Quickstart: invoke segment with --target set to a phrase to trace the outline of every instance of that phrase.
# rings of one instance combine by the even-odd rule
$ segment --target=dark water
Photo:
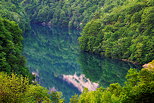
[[[129,63],[121,61],[111,59],[103,57],[99,57],[99,56],[81,52],[80,51],[77,39],[79,36],[79,31],[75,30],[70,30],[63,28],[53,28],[45,27],[37,25],[32,25],[32,30],[26,34],[25,33],[24,44],[24,54],[27,58],[27,66],[30,68],[31,72],[34,72],[39,74],[38,80],[41,85],[50,89],[54,87],[57,91],[62,91],[64,96],[67,101],[66,100],[67,103],[69,99],[72,95],[77,94],[81,93],[80,92],[73,84],[63,79],[63,75],[72,75],[76,74],[78,76],[82,75],[80,74],[85,74],[85,78],[89,78],[91,82],[95,82],[99,83],[99,86],[103,86],[104,87],[109,86],[110,83],[114,83],[119,82],[117,83],[123,84],[125,80],[125,76],[129,68],[135,67],[135,66]]]

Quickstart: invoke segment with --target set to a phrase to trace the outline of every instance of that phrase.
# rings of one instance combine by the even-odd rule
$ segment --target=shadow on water
[[[100,86],[106,87],[110,85],[112,83],[120,83],[122,85],[124,84],[125,78],[126,75],[128,70],[130,69],[128,68],[139,68],[139,67],[130,63],[114,59],[107,58],[105,57],[101,57],[98,55],[93,55],[85,52],[81,52],[79,57],[79,61],[81,68],[83,72],[83,74],[85,74],[87,78],[88,78],[93,82],[98,82]]]
[[[90,81],[99,83],[101,87],[102,86],[105,87],[112,83],[119,82],[117,83],[123,84],[125,80],[125,76],[129,68],[134,67],[132,64],[120,61],[107,58],[101,57],[87,53],[80,52],[80,51],[77,39],[79,36],[79,31],[75,30],[69,30],[65,28],[53,28],[45,27],[37,25],[32,25],[32,30],[29,32],[25,34],[24,43],[24,54],[27,58],[27,66],[30,68],[31,72],[37,72],[39,76],[39,84],[49,89],[54,88],[59,91],[62,91],[64,96],[66,100],[66,102],[68,102],[70,97],[75,94],[80,94],[79,88],[77,87],[82,86],[80,82],[84,85],[86,84],[88,79],[90,79]],[[75,82],[68,77],[75,78],[72,76],[74,76],[80,81],[76,82]],[[82,83],[84,82],[81,77],[86,77],[85,82],[86,83]],[[63,79],[64,75],[66,77],[67,81]],[[86,76],[79,76],[83,74]]]

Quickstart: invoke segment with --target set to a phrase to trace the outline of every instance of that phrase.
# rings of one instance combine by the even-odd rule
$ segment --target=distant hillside
[[[37,23],[45,23],[48,25],[58,25],[72,28],[76,28],[80,29],[84,27],[83,26],[96,15],[102,7],[106,6],[106,10],[109,9],[110,9],[117,5],[115,4],[122,5],[124,0],[86,0],[23,0],[21,3],[25,8],[28,15],[30,15],[30,18],[32,22]],[[108,6],[106,5],[111,4],[113,5]]]
[[[2,0],[0,2],[0,17],[8,19],[12,21],[13,21],[17,22],[22,30],[24,31],[28,30],[30,26],[29,25],[29,18],[23,7],[19,4],[20,3],[18,2],[22,0]]]

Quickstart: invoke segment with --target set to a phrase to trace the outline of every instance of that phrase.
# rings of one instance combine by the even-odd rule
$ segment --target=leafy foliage
[[[46,88],[42,87],[43,86],[29,84],[29,82],[28,78],[20,76],[14,75],[16,74],[7,75],[6,73],[2,72],[0,72],[0,102],[3,103],[28,103],[26,102],[33,103],[52,103],[62,103],[65,101],[60,97],[62,96],[60,92],[49,92]]]
[[[15,21],[20,27],[23,31],[25,31],[29,29],[30,28],[29,23],[29,18],[23,7],[20,5],[20,1],[22,0],[1,0],[0,3],[0,17],[3,18],[8,19],[12,21]]]
[[[0,49],[1,53],[0,51],[0,71],[2,71],[6,72],[10,74],[10,73],[15,72],[15,73],[20,74],[24,76],[31,77],[31,76],[28,70],[25,66],[25,59],[22,55],[22,41],[23,37],[22,36],[22,32],[21,30],[15,22],[0,18]]]
[[[31,21],[35,23],[44,23],[48,25],[57,25],[64,26],[68,27],[73,28],[73,27],[79,29],[83,27],[87,22],[93,18],[98,18],[99,16],[99,9],[100,9],[105,5],[109,4],[111,2],[117,4],[117,0],[112,1],[110,0],[23,0],[20,4],[24,6],[27,13],[30,17]],[[120,5],[126,0],[122,0],[119,2],[119,6]],[[114,5],[113,6],[114,8]]]
[[[79,39],[81,48],[82,50],[100,54],[109,57],[123,59],[127,59],[130,61],[137,62],[141,64],[148,62],[154,59],[154,17],[154,0],[75,0],[77,1],[71,0],[1,0],[0,3],[0,24],[0,71],[4,71],[10,74],[13,72],[29,77],[30,75],[26,67],[24,58],[21,54],[22,50],[22,32],[14,21],[16,21],[22,29],[22,30],[26,31],[26,27],[28,27],[29,19],[30,16],[31,21],[31,22],[38,23],[44,23],[50,25],[59,25],[78,28],[85,26],[81,35],[82,35]],[[127,79],[125,86],[121,87],[119,83],[111,84],[107,89],[99,88],[95,91],[87,91],[86,88],[80,96],[76,95],[71,99],[71,103],[82,103],[86,102],[91,103],[97,102],[95,103],[120,103],[118,102],[127,103],[135,103],[146,102],[144,103],[154,102],[153,98],[154,94],[154,70],[153,66],[154,62],[153,60],[148,67],[143,69],[139,72],[135,70],[131,69],[126,77]],[[4,103],[9,102],[50,102],[61,103],[65,101],[61,97],[61,93],[56,92],[48,93],[48,90],[38,85],[30,85],[28,79],[24,77],[19,77],[14,74],[10,76],[4,73],[0,73],[0,102]],[[92,20],[89,22],[87,21]]]
[[[100,17],[96,19],[94,19],[87,23],[83,30],[81,34],[82,36],[79,38],[80,46],[82,50],[100,54],[100,55],[104,55],[108,57],[122,59],[126,59],[133,62],[137,62],[141,64],[143,64],[149,62],[154,59],[154,32],[153,19],[154,9],[153,5],[149,4],[150,0],[136,0],[134,1],[127,1],[121,6],[115,6],[112,8],[108,8],[108,10],[106,10],[108,6],[112,5],[112,3],[107,5],[101,10]]]

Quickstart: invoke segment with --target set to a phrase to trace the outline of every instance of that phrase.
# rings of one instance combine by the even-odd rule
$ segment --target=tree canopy
[[[25,58],[26,57],[22,56],[22,51],[23,47],[22,42],[23,38],[22,35],[22,31],[19,27],[14,21],[10,21],[5,19],[0,18],[0,49],[1,53],[0,51],[0,71],[3,71],[9,73],[9,74],[13,72],[17,74],[23,75],[24,76],[31,77],[30,73],[29,72],[28,68],[26,68],[25,63]]]
[[[113,84],[106,88],[101,87],[94,91],[88,91],[86,88],[80,96],[74,95],[70,100],[71,103],[154,103],[154,61],[149,62],[154,59],[154,0],[75,0],[7,0],[1,0],[0,3],[0,102],[4,103],[15,102],[13,103],[38,102],[47,103],[51,102],[56,103],[63,103],[62,94],[59,92],[51,92],[44,88],[39,85],[30,84],[32,77],[28,69],[25,65],[25,58],[22,54],[23,44],[22,46],[23,35],[22,29],[25,32],[28,28],[30,23],[39,23],[47,25],[58,25],[65,26],[71,28],[75,28],[79,29],[84,28],[79,39],[81,50],[94,53],[112,58],[127,60],[132,62],[136,62],[142,64],[150,62],[140,72],[134,69],[130,69],[126,77],[127,81],[126,80],[124,87],[117,83]]]
[[[43,87],[39,85],[37,85],[29,84],[29,79],[25,77],[14,74],[9,75],[3,72],[0,72],[0,102],[3,103],[41,103],[64,103],[64,99],[62,99],[62,96],[60,92],[54,92],[50,91]]]
[[[108,8],[108,6],[110,6],[114,4],[114,3],[109,4],[100,10],[100,14],[95,18],[88,22],[84,28],[79,39],[81,49],[85,51],[96,53],[107,56],[108,57],[119,59],[127,60],[132,62],[136,62],[140,64],[148,63],[149,62],[154,59],[154,29],[153,21],[154,7],[151,1],[147,0],[136,0],[132,1],[126,1],[123,5],[119,6],[116,6],[112,8]]]

